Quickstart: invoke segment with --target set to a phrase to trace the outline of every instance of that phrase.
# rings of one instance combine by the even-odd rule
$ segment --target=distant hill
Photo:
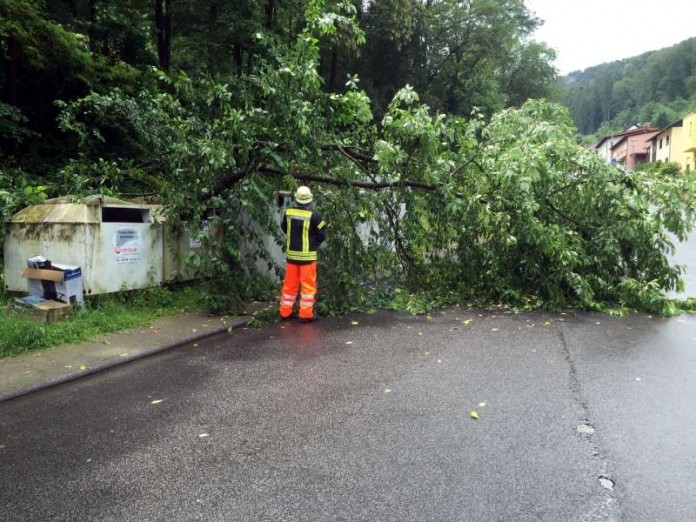
[[[642,54],[638,56],[592,67],[582,71],[574,72],[559,78],[558,97],[569,109],[571,115],[582,134],[604,134],[628,127],[633,124],[649,122],[658,127],[664,127],[690,111],[696,109],[696,38],[691,38],[671,47]]]

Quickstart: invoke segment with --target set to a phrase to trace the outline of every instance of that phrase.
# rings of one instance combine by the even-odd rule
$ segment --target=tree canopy
[[[684,238],[693,219],[693,178],[623,173],[575,144],[575,130],[565,108],[534,98],[546,92],[554,75],[548,48],[527,38],[536,23],[521,1],[415,2],[377,1],[367,4],[318,0],[286,4],[159,0],[153,2],[58,2],[50,5],[20,0],[0,0],[0,32],[6,56],[2,77],[0,193],[4,214],[47,195],[105,193],[123,197],[157,195],[173,227],[185,220],[193,231],[205,217],[214,213],[219,234],[201,236],[208,248],[190,261],[208,283],[206,294],[211,308],[224,311],[240,299],[274,295],[274,282],[256,270],[260,260],[279,273],[264,245],[265,237],[279,235],[272,206],[277,191],[310,183],[328,226],[328,241],[321,254],[320,306],[325,314],[381,306],[426,311],[439,304],[503,300],[521,306],[557,308],[577,305],[592,309],[623,305],[667,313],[676,310],[660,290],[679,287],[680,268],[668,265],[671,233]],[[57,76],[51,84],[39,80],[46,70]],[[43,103],[42,121],[34,117],[38,99]]]

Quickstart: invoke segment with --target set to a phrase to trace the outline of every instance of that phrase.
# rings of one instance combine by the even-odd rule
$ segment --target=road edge
[[[249,316],[232,319],[225,326],[219,326],[205,332],[189,335],[180,339],[128,356],[109,359],[83,370],[69,373],[37,383],[24,386],[4,392],[0,392],[0,404],[40,391],[56,386],[67,383],[89,376],[141,359],[175,348],[230,331],[241,326],[246,326],[253,318]]]

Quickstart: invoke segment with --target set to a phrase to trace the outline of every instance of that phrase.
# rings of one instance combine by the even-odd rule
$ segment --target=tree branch
[[[403,180],[382,182],[365,182],[341,179],[290,171],[286,172],[269,165],[259,165],[257,171],[264,174],[276,175],[280,176],[284,175],[288,175],[300,181],[307,181],[339,186],[346,186],[374,190],[378,190],[392,188],[408,187],[431,191],[436,191],[439,186],[418,181]],[[245,176],[240,176],[239,179],[243,178]],[[231,179],[237,176],[233,176]]]

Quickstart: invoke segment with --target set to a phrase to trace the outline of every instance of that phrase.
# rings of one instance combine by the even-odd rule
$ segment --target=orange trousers
[[[309,319],[313,318],[313,310],[315,301],[317,269],[317,261],[307,264],[295,264],[288,262],[287,264],[285,277],[281,293],[279,310],[281,317],[289,317],[292,313],[299,289],[300,293],[299,317],[305,319]]]

